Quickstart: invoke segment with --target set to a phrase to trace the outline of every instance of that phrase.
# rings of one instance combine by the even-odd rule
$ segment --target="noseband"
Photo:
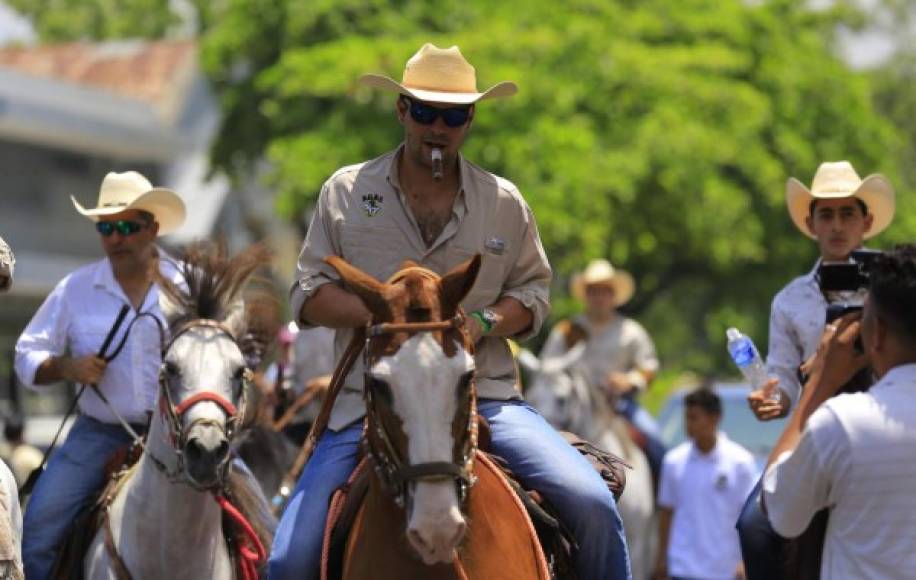
[[[473,347],[464,329],[465,321],[464,315],[460,313],[451,319],[442,322],[386,323],[372,325],[367,328],[364,351],[365,395],[367,410],[367,418],[363,440],[366,453],[372,460],[376,473],[385,488],[393,497],[399,507],[406,505],[408,484],[413,481],[440,479],[454,479],[460,501],[464,503],[470,488],[474,484],[473,463],[477,445],[477,413],[476,380],[471,377],[470,390],[471,405],[464,446],[460,463],[446,462],[430,462],[410,464],[406,458],[402,458],[383,426],[370,382],[369,370],[373,361],[370,357],[370,344],[372,340],[396,333],[414,333],[459,330],[466,350],[473,352]]]
[[[221,428],[226,439],[231,441],[237,432],[240,423],[245,414],[247,403],[247,384],[252,378],[251,370],[245,369],[238,407],[218,393],[210,391],[198,393],[174,405],[168,386],[168,379],[164,362],[159,374],[160,393],[159,398],[160,411],[166,422],[170,444],[178,459],[178,464],[174,472],[170,473],[161,462],[154,460],[170,479],[178,479],[183,477],[184,467],[184,457],[183,450],[187,442],[188,434],[196,425],[208,425]],[[219,321],[208,319],[194,319],[180,326],[173,334],[169,342],[162,350],[162,360],[179,337],[193,329],[200,328],[214,328],[238,345],[238,342],[230,329]],[[213,402],[226,414],[225,428],[221,426],[213,419],[196,419],[186,429],[182,428],[184,416],[192,407],[201,402]],[[225,474],[225,466],[220,481]],[[196,487],[192,481],[187,482]]]

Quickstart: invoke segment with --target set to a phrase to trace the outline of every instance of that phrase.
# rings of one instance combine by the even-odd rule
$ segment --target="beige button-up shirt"
[[[607,375],[612,372],[627,373],[632,371],[657,372],[660,367],[654,343],[645,328],[634,320],[617,314],[611,322],[597,329],[584,314],[576,317],[572,320],[588,333],[582,361],[593,386],[600,386],[605,383]],[[551,332],[540,354],[541,361],[562,355],[567,351],[565,338],[558,325]],[[640,385],[639,389],[644,389],[645,385]]]
[[[335,270],[322,261],[327,255],[337,255],[379,280],[386,280],[397,271],[404,260],[411,260],[441,275],[480,252],[482,265],[476,282],[461,306],[468,312],[488,307],[506,295],[518,300],[533,314],[533,323],[517,340],[536,334],[548,313],[551,270],[540,240],[533,214],[514,184],[490,173],[460,157],[460,189],[453,206],[452,217],[435,243],[427,247],[399,185],[397,163],[402,147],[368,162],[340,169],[324,184],[298,261],[296,281],[290,293],[293,312],[299,313],[304,302],[323,284],[340,280]],[[520,398],[516,367],[506,340],[498,337],[485,337],[477,344],[476,361],[479,397],[498,399]],[[358,360],[345,382],[331,416],[329,427],[336,431],[364,416],[362,362]],[[352,336],[352,329],[342,329],[335,333],[335,357],[338,361]]]

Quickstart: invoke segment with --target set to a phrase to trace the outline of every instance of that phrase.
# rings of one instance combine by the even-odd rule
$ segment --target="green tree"
[[[213,153],[213,166],[241,179],[267,164],[267,179],[279,193],[278,208],[292,219],[302,222],[322,183],[338,167],[376,156],[396,145],[401,135],[394,117],[394,96],[357,87],[355,80],[364,72],[383,72],[399,78],[405,60],[424,42],[459,46],[478,70],[482,87],[503,79],[517,80],[522,90],[513,100],[481,103],[465,152],[469,158],[517,183],[535,211],[555,272],[554,315],[566,315],[576,307],[566,295],[568,278],[590,258],[605,256],[636,274],[640,293],[627,309],[653,332],[666,367],[702,372],[730,372],[724,350],[724,328],[736,324],[765,345],[769,302],[780,287],[812,266],[816,247],[795,231],[786,213],[782,188],[788,175],[808,182],[821,160],[849,159],[863,173],[882,171],[896,183],[907,142],[873,104],[873,78],[850,69],[836,54],[838,26],[860,27],[866,18],[842,2],[818,12],[795,0],[748,2],[741,0],[572,0],[568,2],[452,0],[431,3],[402,0],[196,0],[205,67],[221,99],[224,123]],[[913,236],[916,224],[901,218],[877,244]],[[885,91],[892,97],[906,89],[889,76]],[[155,0],[120,0],[137,6]]]
[[[179,18],[170,5],[170,0],[3,0],[10,6],[32,22],[41,40],[54,42],[134,38],[146,38],[151,39],[163,37],[170,28],[179,22]]]

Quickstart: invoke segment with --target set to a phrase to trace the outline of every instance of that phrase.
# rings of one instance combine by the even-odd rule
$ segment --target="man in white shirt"
[[[23,555],[26,577],[37,580],[48,578],[64,536],[78,512],[103,483],[103,468],[111,453],[132,441],[130,434],[119,424],[115,410],[139,431],[144,431],[156,398],[161,351],[161,329],[152,317],[165,324],[158,303],[157,270],[176,283],[182,283],[174,263],[164,258],[155,245],[156,236],[174,231],[185,219],[185,206],[176,192],[154,187],[139,172],[109,173],[102,182],[97,208],[85,209],[73,198],[77,210],[95,223],[106,258],[80,268],[63,279],[42,304],[17,342],[15,368],[21,382],[40,392],[50,384],[65,381],[85,385],[97,385],[112,406],[105,404],[93,390],[86,388],[79,400],[80,413],[62,447],[54,453],[34,488],[24,520]],[[126,314],[106,353],[99,351],[122,311]],[[104,358],[112,355],[123,339],[124,347],[113,359]]]
[[[744,448],[728,439],[726,435],[718,430],[722,412],[720,397],[705,386],[689,394],[684,399],[685,429],[690,439],[665,454],[658,493],[660,541],[655,578],[730,579],[744,576],[738,537],[734,523],[747,496],[757,479],[758,472],[753,456]]]
[[[906,245],[876,259],[870,268],[870,284],[862,316],[848,315],[826,331],[800,401],[770,457],[762,492],[768,517],[775,530],[787,538],[799,535],[808,525],[814,513],[824,508],[831,509],[822,558],[821,578],[912,578],[916,565],[916,497],[912,490],[916,474],[916,246]],[[868,392],[834,396],[851,377],[868,363],[879,380]],[[854,345],[860,336],[864,354]]]
[[[820,291],[819,270],[822,262],[847,262],[852,251],[862,247],[863,241],[884,231],[892,221],[895,211],[895,196],[893,188],[886,178],[876,173],[861,180],[849,161],[823,162],[817,169],[810,189],[794,178],[789,178],[786,187],[787,208],[793,222],[803,234],[817,241],[820,256],[810,272],[793,280],[775,296],[771,307],[767,372],[773,378],[765,387],[750,394],[747,401],[758,419],[766,421],[785,416],[800,396],[799,367],[813,356],[825,326],[827,309],[830,302],[844,301],[855,297]],[[781,539],[773,531],[760,509],[758,485],[747,501],[737,524],[748,578],[752,580],[767,580],[782,575]],[[777,392],[776,402],[767,399],[766,394],[771,391]]]

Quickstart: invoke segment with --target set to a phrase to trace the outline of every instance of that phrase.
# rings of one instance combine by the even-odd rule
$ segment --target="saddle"
[[[84,576],[84,559],[97,533],[104,523],[108,509],[124,482],[128,480],[127,476],[141,456],[142,450],[138,445],[128,444],[114,452],[106,462],[104,469],[106,483],[81,511],[72,524],[58,553],[52,572],[51,577],[57,579],[83,580]]]
[[[478,462],[486,462],[483,467],[494,467],[523,507],[533,527],[531,531],[542,548],[551,577],[567,580],[576,580],[576,575],[572,563],[578,548],[572,533],[564,526],[555,509],[538,491],[524,488],[501,458],[489,453],[489,428],[485,419],[480,417]],[[367,459],[363,457],[346,484],[333,493],[325,529],[322,559],[322,580],[335,580],[342,577],[347,553],[348,539],[359,516],[369,488],[370,472]],[[586,457],[600,475],[617,501],[624,491],[626,480],[625,469],[632,467],[615,455],[602,451],[590,443],[570,433],[562,433],[569,443]]]

